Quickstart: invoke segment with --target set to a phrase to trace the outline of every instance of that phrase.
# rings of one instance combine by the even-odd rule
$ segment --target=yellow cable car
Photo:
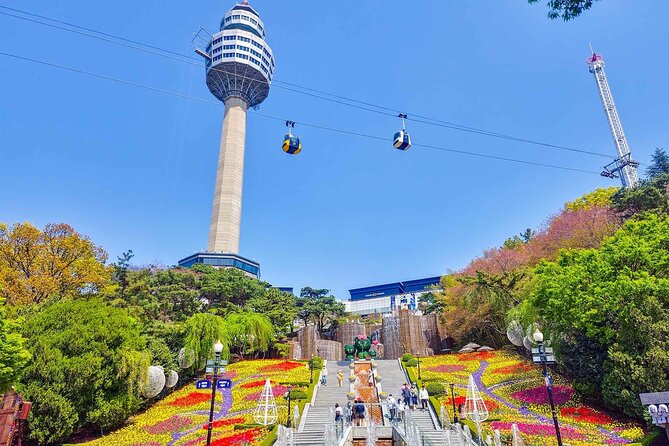
[[[291,129],[295,127],[295,122],[291,121],[287,121],[286,125],[288,129],[288,133],[284,137],[282,148],[284,152],[292,155],[296,155],[300,153],[302,148],[301,143],[299,138],[291,133]]]

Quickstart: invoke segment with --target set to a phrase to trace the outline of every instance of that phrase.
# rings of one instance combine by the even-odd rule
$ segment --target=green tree
[[[245,305],[245,309],[252,312],[256,312],[267,316],[274,326],[278,333],[283,333],[292,332],[293,322],[297,316],[296,300],[294,294],[283,292],[276,288],[269,288],[260,296],[251,297]]]
[[[214,268],[210,266],[202,265],[196,265],[192,270],[201,274],[200,281],[200,289],[203,297],[208,303],[210,309],[214,309],[218,313],[223,315],[229,312],[233,312],[244,306],[250,299],[261,296],[269,286],[268,284],[251,277],[236,269],[228,268]]]
[[[549,8],[548,17],[551,19],[561,18],[565,21],[567,21],[577,17],[587,10],[591,8],[593,4],[596,0],[548,0],[547,5]],[[540,0],[528,0],[529,3],[536,3]]]
[[[642,219],[630,220],[612,237],[606,240],[600,249],[564,251],[555,262],[544,262],[537,267],[535,285],[524,305],[527,314],[539,317],[562,345],[565,337],[584,336],[590,344],[600,347],[607,354],[604,361],[586,357],[581,362],[602,363],[602,381],[591,381],[584,386],[594,393],[593,397],[601,396],[606,404],[630,415],[640,417],[644,412],[638,401],[638,393],[665,390],[669,385],[669,216],[648,214]],[[562,357],[570,354],[560,345]]]
[[[326,325],[337,318],[344,315],[345,311],[345,305],[330,294],[330,290],[326,289],[316,289],[309,287],[305,287],[301,289],[300,296],[296,301],[298,312],[298,316],[307,324],[310,320],[316,324],[319,331],[323,331]]]
[[[128,273],[131,259],[135,256],[132,250],[122,253],[122,255],[117,257],[117,262],[114,264],[112,266],[114,270],[112,277],[120,286],[120,292],[121,296],[125,296],[125,290],[128,284]]]
[[[669,173],[643,182],[638,187],[632,188],[622,188],[617,193],[612,196],[612,207],[624,218],[629,218],[646,212],[661,213],[669,213],[669,194],[667,190],[669,183]]]
[[[192,316],[186,321],[184,329],[185,333],[185,343],[184,348],[193,353],[195,360],[196,368],[199,370],[205,367],[207,359],[213,359],[214,355],[214,344],[219,341],[223,344],[222,358],[229,358],[230,348],[230,334],[222,317],[209,313],[199,313]]]
[[[74,432],[86,426],[102,429],[110,429],[118,426],[138,409],[140,403],[139,392],[140,385],[145,377],[150,358],[146,351],[146,341],[140,333],[139,323],[124,310],[112,307],[97,299],[80,299],[47,306],[27,320],[23,327],[33,358],[25,369],[17,390],[33,403],[30,424],[30,436],[41,444],[49,444],[63,441]]]
[[[17,328],[5,320],[5,313],[4,300],[0,298],[0,393],[4,392],[12,386],[17,380],[23,368],[30,358],[30,353],[24,349],[24,340],[20,334],[12,333],[13,329]]]
[[[664,149],[660,148],[656,148],[653,154],[651,163],[646,170],[646,174],[649,179],[653,179],[663,175],[669,174],[669,156]]]
[[[274,339],[275,335],[273,324],[265,315],[251,312],[230,313],[225,319],[226,328],[229,334],[230,342],[230,347],[242,357],[246,354],[257,353],[263,353],[263,355],[268,351],[270,344]]]

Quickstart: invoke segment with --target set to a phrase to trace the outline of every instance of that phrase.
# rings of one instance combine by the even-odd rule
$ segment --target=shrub
[[[414,357],[411,353],[406,353],[401,356],[401,361],[406,363],[408,361],[415,358]]]
[[[417,361],[415,358],[411,358],[405,362],[405,366],[408,367],[416,367],[418,362]]]
[[[323,368],[324,361],[323,358],[322,358],[318,356],[314,356],[310,361],[314,370],[319,370]]]
[[[427,389],[429,395],[432,396],[436,396],[441,395],[445,393],[445,389],[443,385],[441,383],[435,382],[431,382],[426,385],[426,391]]]
[[[293,400],[303,400],[307,399],[307,395],[305,391],[300,389],[294,389],[290,391],[290,399]]]

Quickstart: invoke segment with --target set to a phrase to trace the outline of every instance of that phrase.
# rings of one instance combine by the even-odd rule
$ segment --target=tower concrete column
[[[222,130],[212,214],[208,244],[208,252],[219,252],[235,254],[239,254],[239,244],[241,217],[246,125],[246,117],[248,105],[242,98],[232,97],[225,100],[225,113]]]

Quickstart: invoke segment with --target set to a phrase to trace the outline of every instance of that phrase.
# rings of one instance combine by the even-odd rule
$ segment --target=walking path
[[[302,428],[294,435],[294,445],[315,446],[321,446],[325,444],[325,435],[326,425],[331,424],[334,419],[334,404],[338,402],[340,406],[345,407],[347,400],[347,395],[349,386],[348,379],[349,372],[348,361],[327,361],[327,385],[319,385],[314,405],[310,407],[302,424]],[[340,370],[344,376],[344,381],[342,387],[338,387],[337,378],[337,374]]]

